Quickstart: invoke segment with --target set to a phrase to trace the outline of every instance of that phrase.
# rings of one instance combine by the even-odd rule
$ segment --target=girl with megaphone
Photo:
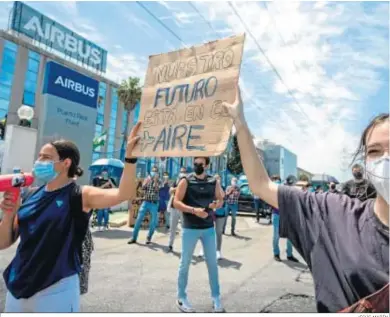
[[[75,144],[70,141],[62,140],[49,143],[43,146],[34,165],[34,178],[47,183],[40,187],[20,206],[20,199],[15,200],[15,191],[6,191],[0,205],[4,213],[0,226],[0,249],[5,249],[9,247],[20,237],[20,242],[14,258],[3,274],[7,290],[5,312],[78,312],[80,308],[80,298],[79,273],[82,266],[81,247],[88,228],[89,217],[88,212],[92,209],[110,208],[124,201],[132,199],[135,192],[136,160],[131,154],[139,139],[137,135],[140,126],[139,122],[131,132],[127,142],[125,165],[119,187],[112,189],[105,189],[89,186],[80,187],[74,182],[73,177],[82,175],[82,170],[78,165],[80,161],[80,153]]]

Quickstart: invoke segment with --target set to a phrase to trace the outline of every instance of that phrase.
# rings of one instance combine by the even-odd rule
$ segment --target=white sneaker
[[[198,254],[198,257],[203,258],[204,256],[204,252],[202,247]]]
[[[216,313],[224,313],[225,311],[225,310],[222,305],[220,299],[221,298],[213,298],[213,312]]]
[[[103,230],[101,226],[100,225],[97,229],[98,232],[101,232]]]
[[[219,251],[216,252],[217,260],[219,260],[223,258],[221,252]]]
[[[187,299],[178,299],[176,302],[177,306],[179,309],[181,311],[185,313],[195,313],[195,310],[191,305]]]

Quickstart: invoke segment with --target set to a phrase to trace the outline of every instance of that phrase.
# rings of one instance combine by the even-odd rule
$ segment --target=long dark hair
[[[57,140],[50,143],[56,150],[59,156],[60,160],[70,159],[71,160],[71,164],[68,171],[68,177],[70,178],[74,178],[75,176],[80,177],[83,175],[83,169],[78,166],[80,162],[80,154],[79,150],[76,145],[72,142],[68,140],[66,140],[60,139],[62,140]]]
[[[364,159],[365,162],[367,142],[367,140],[371,133],[373,129],[373,128],[389,119],[389,115],[388,113],[386,114],[382,114],[378,115],[374,118],[372,120],[365,129],[362,134],[359,143],[359,145],[356,151],[353,156],[353,159],[351,163],[351,167],[357,160]]]

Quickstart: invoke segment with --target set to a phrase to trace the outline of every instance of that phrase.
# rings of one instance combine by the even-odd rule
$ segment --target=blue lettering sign
[[[46,65],[43,93],[57,96],[95,109],[97,106],[98,91],[99,83],[95,80],[54,62],[48,62]]]
[[[107,51],[98,46],[65,27],[42,14],[22,2],[16,1],[13,6],[11,22],[11,29],[41,43],[83,63],[105,73],[107,64]]]
[[[170,106],[177,103],[189,103],[195,101],[199,99],[203,99],[212,97],[215,93],[217,89],[218,85],[218,81],[216,77],[212,76],[207,79],[201,79],[194,83],[190,94],[190,84],[182,84],[171,87],[158,88],[155,96],[154,109],[158,106],[160,99],[164,101],[164,106]]]

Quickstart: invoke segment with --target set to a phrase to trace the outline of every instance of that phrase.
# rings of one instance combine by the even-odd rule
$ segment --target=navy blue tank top
[[[27,298],[65,278],[80,272],[81,268],[78,251],[74,241],[75,223],[70,209],[70,197],[76,184],[71,183],[62,188],[51,192],[45,190],[44,186],[40,188],[22,204],[17,214],[19,227],[20,242],[14,258],[3,274],[7,288],[16,299]]]
[[[207,213],[208,211],[208,217],[204,219],[192,214],[188,213],[183,213],[183,220],[182,227],[190,229],[206,229],[210,228],[214,226],[213,211],[207,206],[215,200],[215,196],[216,182],[215,178],[209,175],[206,176],[205,179],[201,179],[197,178],[194,174],[191,174],[186,177],[187,183],[187,189],[183,199],[183,203],[189,206],[196,208],[204,208]]]

